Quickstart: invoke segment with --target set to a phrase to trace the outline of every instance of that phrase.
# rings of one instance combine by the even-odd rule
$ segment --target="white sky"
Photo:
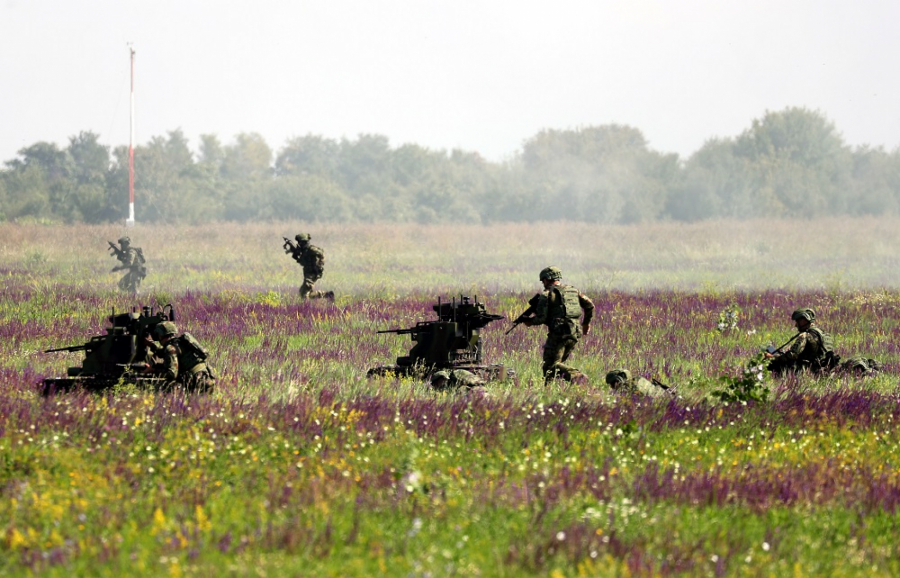
[[[818,110],[833,122],[849,144],[900,147],[900,3],[895,0],[480,0],[216,0],[0,0],[0,163],[16,158],[18,149],[44,140],[67,146],[69,137],[85,129],[99,133],[103,145],[126,145],[129,139],[129,41],[135,48],[136,145],[180,127],[196,151],[200,134],[213,133],[226,145],[240,132],[259,132],[276,153],[289,138],[313,133],[336,140],[371,133],[388,136],[392,147],[411,142],[434,149],[477,151],[493,162],[511,158],[537,131],[617,123],[639,128],[653,150],[689,156],[711,137],[734,137],[766,112],[797,106]]]

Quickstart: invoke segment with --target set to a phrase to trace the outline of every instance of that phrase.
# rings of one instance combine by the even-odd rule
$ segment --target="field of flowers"
[[[558,224],[440,227],[365,225],[342,227],[291,223],[131,229],[127,232],[148,257],[149,275],[137,296],[118,294],[105,246],[124,232],[119,228],[2,224],[0,233],[0,575],[279,576],[896,576],[900,571],[900,429],[898,326],[900,222],[888,218],[802,223],[718,223],[615,227]],[[540,372],[541,331],[500,321],[485,328],[486,359],[513,368],[518,377],[469,391],[435,393],[417,379],[366,379],[366,368],[391,363],[411,346],[410,337],[375,333],[433,318],[432,303],[464,294],[485,301],[488,311],[513,319],[539,287],[537,272],[551,263],[593,298],[597,308],[593,330],[576,348],[572,362],[592,377],[591,385],[543,384]],[[107,395],[67,394],[43,399],[39,382],[81,362],[80,353],[42,353],[49,348],[82,343],[103,330],[109,313],[173,303],[180,326],[208,346],[219,379],[213,395],[160,394],[124,386]],[[722,377],[734,378],[762,345],[783,343],[794,333],[789,314],[796,306],[813,306],[844,357],[861,352],[886,364],[878,377],[764,378],[772,393],[767,402],[723,403],[710,400]],[[318,286],[337,292],[336,302],[298,300],[299,268],[281,251],[281,236],[307,230],[327,254],[326,273]],[[678,396],[649,399],[612,395],[602,382],[605,372],[618,366],[677,387]]]

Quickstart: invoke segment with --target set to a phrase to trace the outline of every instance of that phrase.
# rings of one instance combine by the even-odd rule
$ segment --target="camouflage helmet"
[[[435,372],[430,379],[432,383],[442,380],[449,380],[451,376],[450,372],[445,370]]]
[[[169,321],[165,321],[155,326],[153,330],[154,337],[157,339],[161,339],[165,337],[177,335],[177,327],[174,322]]]
[[[611,386],[615,386],[619,384],[631,380],[631,374],[629,370],[625,369],[616,369],[607,373],[605,379],[606,383]]]
[[[545,268],[540,272],[539,279],[543,281],[543,280],[558,281],[562,279],[562,274],[560,269],[554,266],[550,266]]]
[[[294,236],[297,243],[308,243],[312,236],[306,233],[301,233]]]
[[[125,245],[130,244],[130,239],[128,236],[124,236],[118,239],[118,243],[121,245]]]
[[[800,319],[805,319],[810,322],[814,322],[816,317],[814,310],[810,308],[799,308],[792,313],[791,318],[793,321],[797,321]]]

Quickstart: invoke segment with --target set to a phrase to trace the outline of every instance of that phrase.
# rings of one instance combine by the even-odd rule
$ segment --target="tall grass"
[[[122,235],[118,228],[0,225],[0,573],[7,575],[178,576],[242,575],[573,576],[895,576],[900,570],[896,515],[900,499],[900,399],[896,394],[899,292],[892,262],[898,227],[889,219],[795,223],[723,223],[613,227],[560,224],[471,227],[264,225],[137,228],[127,231],[149,258],[150,277],[137,297],[117,292],[104,242]],[[543,384],[539,366],[543,331],[496,322],[485,328],[486,358],[513,368],[519,377],[471,391],[435,393],[417,379],[366,379],[368,367],[391,364],[412,345],[408,337],[375,332],[432,318],[435,299],[477,294],[489,310],[513,319],[538,286],[537,271],[554,263],[597,304],[594,331],[575,348],[572,363],[592,377],[591,385]],[[80,354],[43,354],[48,347],[77,344],[100,332],[109,313],[172,302],[180,325],[208,346],[220,380],[213,395],[188,397],[122,387],[103,395],[38,396],[40,381],[80,362]],[[771,383],[775,393],[767,403],[712,404],[706,399],[721,375],[734,375],[761,344],[782,342],[794,332],[788,314],[799,305],[813,306],[842,354],[866,353],[888,364],[878,378],[798,376]],[[322,287],[338,293],[336,302],[298,300],[299,268],[280,250],[280,236],[308,230],[328,255]],[[602,375],[616,366],[678,386],[678,398],[616,397],[603,386]],[[716,327],[725,309],[739,312],[734,327]]]

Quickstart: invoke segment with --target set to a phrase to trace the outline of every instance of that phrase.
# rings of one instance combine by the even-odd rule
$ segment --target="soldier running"
[[[334,291],[323,292],[313,289],[315,284],[322,276],[324,272],[325,256],[322,249],[310,243],[311,235],[304,233],[295,235],[296,244],[285,238],[284,248],[286,253],[290,254],[295,261],[302,266],[304,279],[299,291],[300,297],[304,299],[325,298],[334,299]]]
[[[113,255],[120,261],[120,264],[113,268],[111,272],[127,270],[127,273],[118,281],[118,288],[123,291],[134,293],[138,291],[141,282],[146,276],[145,259],[141,248],[131,246],[130,238],[126,236],[117,240],[121,248],[116,246],[113,242],[109,241],[109,245]]]
[[[521,322],[527,326],[544,325],[548,327],[547,339],[543,349],[543,363],[542,367],[546,385],[553,378],[560,377],[568,381],[579,382],[586,382],[587,378],[582,372],[566,364],[572,350],[582,335],[589,334],[594,308],[594,303],[574,286],[561,284],[562,276],[559,268],[551,266],[542,270],[538,276],[546,290],[537,296],[532,316],[521,318]],[[583,311],[584,317],[579,324]]]

